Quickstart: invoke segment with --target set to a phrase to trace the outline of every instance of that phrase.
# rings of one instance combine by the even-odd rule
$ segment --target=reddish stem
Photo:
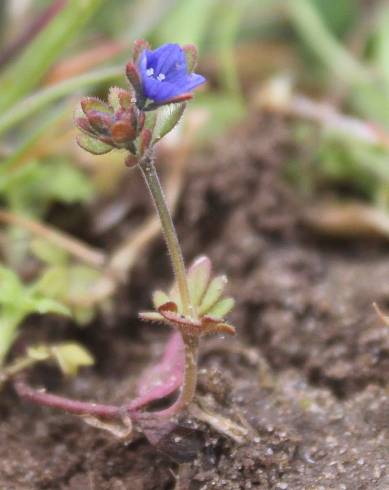
[[[118,406],[79,401],[55,395],[39,390],[33,388],[23,381],[18,379],[14,384],[15,390],[20,397],[37,404],[47,406],[53,408],[57,408],[76,415],[87,415],[102,418],[112,418],[110,419],[120,418],[123,413],[123,408]]]

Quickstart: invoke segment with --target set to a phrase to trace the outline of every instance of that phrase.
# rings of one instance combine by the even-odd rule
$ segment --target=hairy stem
[[[161,411],[154,413],[154,416],[161,417],[169,417],[178,413],[189,405],[192,401],[196,392],[197,380],[197,365],[199,342],[199,338],[196,336],[187,336],[183,335],[183,338],[185,350],[185,367],[184,378],[179,397],[173,405]]]
[[[171,215],[167,206],[165,197],[154,165],[151,159],[145,159],[140,165],[141,171],[151,195],[159,217],[165,240],[169,253],[181,300],[184,314],[188,315],[192,314],[189,290],[187,282],[186,273],[183,257]]]
[[[172,265],[176,279],[183,309],[183,314],[193,316],[195,315],[191,303],[186,273],[183,257],[171,215],[167,206],[163,191],[154,165],[151,159],[147,159],[140,164],[141,170],[159,216],[166,243],[171,259]],[[171,407],[159,413],[160,416],[168,416],[173,415],[186,407],[193,399],[195,393],[197,381],[197,367],[198,349],[199,341],[198,337],[183,335],[183,339],[185,350],[185,367],[184,378],[179,398]]]

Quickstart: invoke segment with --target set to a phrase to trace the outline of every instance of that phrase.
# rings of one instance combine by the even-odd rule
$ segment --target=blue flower
[[[206,79],[201,75],[189,72],[186,57],[183,49],[177,44],[165,44],[154,50],[145,49],[141,54],[138,65],[142,82],[143,94],[145,97],[157,103],[162,103],[173,98],[192,91],[198,86],[205,83]]]

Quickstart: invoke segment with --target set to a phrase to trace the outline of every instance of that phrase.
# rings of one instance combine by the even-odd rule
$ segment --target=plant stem
[[[163,191],[153,162],[149,157],[139,165],[159,216],[167,247],[170,255],[173,268],[177,283],[182,305],[183,313],[193,317],[195,313],[191,304],[189,290],[183,257],[171,215],[167,206]],[[182,334],[185,350],[185,365],[184,378],[179,397],[175,403],[169,408],[158,413],[159,416],[170,416],[176,414],[190,404],[193,399],[195,393],[197,382],[197,365],[199,338],[195,336],[191,336]]]
[[[161,411],[154,413],[154,416],[163,417],[171,417],[187,407],[192,401],[196,392],[197,380],[197,365],[199,342],[199,336],[193,336],[183,335],[183,339],[185,351],[185,365],[184,378],[180,394],[178,398],[173,405]]]
[[[151,159],[148,158],[141,162],[140,167],[141,171],[151,195],[159,217],[165,240],[171,260],[172,266],[177,283],[182,305],[184,315],[192,315],[192,310],[183,257],[171,215],[167,206],[164,194],[154,165]]]
[[[15,390],[19,396],[32,402],[41,405],[60,409],[72,414],[79,415],[94,416],[96,417],[112,419],[120,417],[122,410],[121,406],[110,405],[74,400],[48,393],[44,391],[35,389],[31,387],[22,380],[17,380],[14,384]]]

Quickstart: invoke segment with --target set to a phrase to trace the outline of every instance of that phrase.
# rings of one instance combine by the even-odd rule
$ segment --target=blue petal
[[[153,51],[149,51],[147,54],[147,68],[153,68],[156,76],[161,73],[166,74],[171,69],[175,67],[177,63],[180,64],[184,63],[185,68],[186,66],[186,62],[184,54],[182,48],[177,44],[165,44]]]
[[[138,66],[141,76],[142,79],[147,76],[147,70],[148,54],[151,51],[145,50],[144,50],[141,55],[138,64]]]
[[[206,78],[203,76],[199,74],[191,73],[193,74],[188,75],[185,88],[186,90],[184,91],[191,91],[198,86],[203,84],[206,82]]]
[[[184,52],[178,44],[166,44],[153,51],[145,50],[141,55],[138,66],[141,75],[144,94],[146,97],[156,102],[162,102],[174,97],[191,91],[196,87],[204,83],[206,80],[203,76],[196,74],[188,74],[186,60]],[[148,75],[146,71],[152,67],[154,71],[152,76]],[[160,74],[164,74],[165,78],[161,80],[156,79]]]

